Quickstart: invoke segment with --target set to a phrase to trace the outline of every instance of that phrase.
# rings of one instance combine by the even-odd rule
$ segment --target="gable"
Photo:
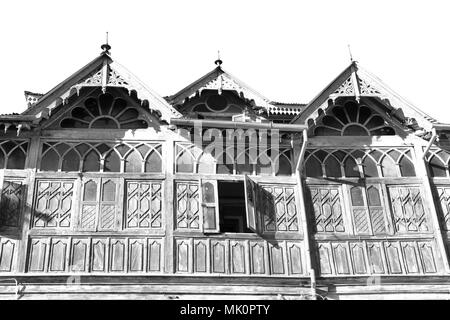
[[[410,103],[395,92],[385,84],[377,77],[360,67],[357,62],[353,62],[344,70],[305,107],[304,111],[293,119],[291,123],[310,123],[318,118],[328,106],[334,104],[337,99],[345,97],[352,98],[358,102],[362,101],[370,107],[379,109],[391,120],[397,123],[406,130],[410,130],[417,131],[421,130],[430,131],[433,125],[437,121]]]
[[[54,112],[67,103],[69,99],[80,94],[80,90],[87,88],[100,88],[105,93],[108,88],[122,88],[126,90],[129,95],[135,95],[143,104],[147,105],[150,111],[159,117],[161,121],[168,123],[172,117],[181,117],[180,113],[170,105],[160,96],[150,89],[140,80],[125,68],[111,58],[108,51],[104,51],[100,56],[78,71],[44,95],[40,97],[37,103],[23,113],[25,115],[32,115],[39,119],[45,119],[51,116]]]

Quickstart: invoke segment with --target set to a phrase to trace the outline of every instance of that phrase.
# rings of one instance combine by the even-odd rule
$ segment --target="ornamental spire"
[[[219,68],[223,62],[220,58],[220,52],[218,49],[218,57],[216,61],[214,62]]]
[[[106,32],[106,43],[102,45],[101,44],[101,49],[103,50],[102,54],[109,54],[109,49],[110,51],[111,47],[108,43],[108,32]]]

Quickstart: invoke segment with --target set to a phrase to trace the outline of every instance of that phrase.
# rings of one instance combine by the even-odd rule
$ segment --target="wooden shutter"
[[[220,232],[219,221],[218,199],[218,195],[217,180],[205,180],[201,179],[201,198],[203,218],[203,232],[208,233],[216,233]]]
[[[251,230],[255,232],[257,232],[257,228],[256,205],[256,185],[246,174],[245,176],[245,181],[244,186],[245,186],[246,208],[246,213],[247,227]]]

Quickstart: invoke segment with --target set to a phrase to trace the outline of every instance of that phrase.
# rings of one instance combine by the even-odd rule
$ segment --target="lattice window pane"
[[[419,187],[401,187],[389,186],[388,188],[392,211],[394,218],[394,225],[396,232],[425,232],[429,230],[426,214],[423,204],[421,193]]]
[[[258,204],[260,208],[259,212],[263,215],[264,225],[264,231],[298,231],[297,208],[295,193],[295,190],[293,186],[276,185],[265,185],[258,189],[260,199]]]
[[[14,180],[4,180],[3,185],[1,196],[0,217],[0,226],[17,227],[19,226],[21,211],[22,198],[25,188],[22,181]]]
[[[74,184],[73,181],[58,181],[50,180],[44,181],[42,180],[37,182],[36,187],[37,189],[35,193],[33,227],[70,227],[71,223],[72,200],[73,194],[73,188]]]
[[[200,219],[199,190],[199,186],[198,182],[183,182],[179,181],[181,182],[176,182],[176,225],[178,229],[200,229]]]
[[[307,202],[314,212],[316,231],[321,232],[345,232],[341,202],[340,192],[338,187],[320,186],[311,186],[307,188],[309,192],[307,196]]]
[[[127,228],[160,228],[162,225],[162,182],[158,181],[129,181],[127,184],[127,197],[126,220],[126,224]]]

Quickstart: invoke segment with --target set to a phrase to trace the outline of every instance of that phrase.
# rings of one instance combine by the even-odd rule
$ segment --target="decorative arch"
[[[136,129],[148,127],[148,120],[142,116],[136,107],[132,106],[124,99],[120,97],[115,97],[109,93],[102,93],[98,95],[92,95],[84,99],[82,103],[74,107],[60,122],[60,127],[65,128],[106,129]]]
[[[313,128],[314,135],[319,136],[368,136],[391,135],[395,135],[395,131],[393,127],[388,124],[381,116],[368,107],[355,101],[347,101],[341,105],[335,104],[326,111]]]

